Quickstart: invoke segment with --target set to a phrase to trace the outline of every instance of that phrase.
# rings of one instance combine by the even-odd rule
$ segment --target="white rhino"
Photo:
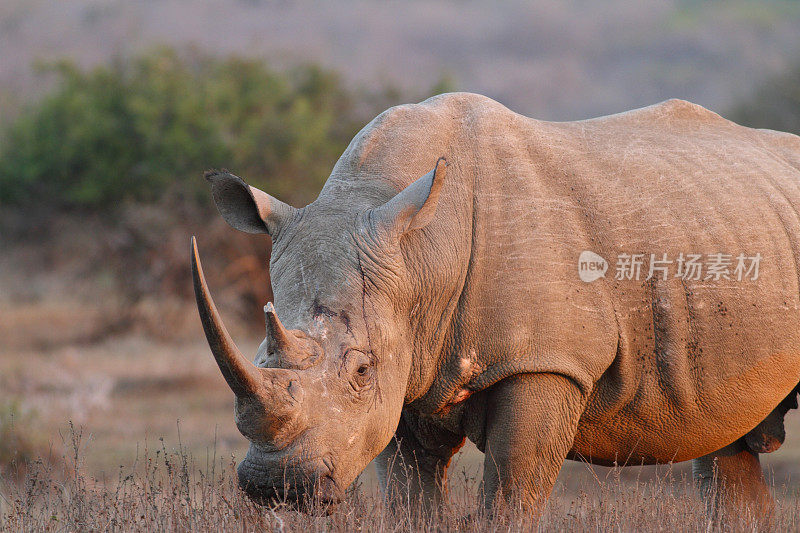
[[[800,380],[800,137],[739,126],[697,105],[677,100],[593,120],[557,123],[528,119],[483,96],[456,92],[387,110],[362,129],[342,155],[316,201],[298,210],[224,172],[206,174],[221,215],[237,230],[270,234],[274,243],[270,266],[276,304],[266,305],[267,335],[252,363],[239,352],[222,324],[206,287],[195,246],[192,258],[198,306],[210,347],[236,398],[236,421],[252,446],[238,469],[242,488],[255,498],[315,496],[335,501],[374,458],[384,487],[409,483],[430,502],[438,501],[449,460],[468,437],[485,455],[485,505],[512,501],[534,511],[546,498],[566,457],[607,465],[695,460],[695,474],[709,491],[727,496],[724,501],[770,506],[758,456],[783,442],[783,415],[794,406]],[[579,269],[594,266],[604,271],[583,281]],[[396,456],[415,468],[388,469]],[[596,261],[578,265],[584,251]],[[641,276],[625,267],[641,263]]]

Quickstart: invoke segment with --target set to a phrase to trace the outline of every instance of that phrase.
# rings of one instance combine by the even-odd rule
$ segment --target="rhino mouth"
[[[285,467],[280,479],[272,480],[273,470],[268,466],[245,460],[238,467],[238,481],[240,489],[255,503],[263,506],[288,505],[303,511],[322,510],[335,505],[343,500],[344,495],[333,477],[333,473],[329,466],[330,462],[320,459],[309,463],[319,464],[319,468],[309,470],[305,469]]]
[[[285,505],[305,512],[318,511],[325,511],[341,502],[343,498],[334,480],[329,475],[318,479],[308,487],[301,488],[270,485],[261,485],[250,480],[246,481],[240,480],[240,487],[249,499],[260,506],[273,507],[279,505]]]

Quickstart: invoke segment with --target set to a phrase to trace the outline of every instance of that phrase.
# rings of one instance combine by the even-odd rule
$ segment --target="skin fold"
[[[560,123],[537,121],[514,113],[486,97],[457,92],[389,110],[364,127],[340,158],[316,201],[298,210],[224,172],[206,174],[219,212],[235,229],[272,236],[271,274],[275,302],[264,309],[268,332],[252,364],[237,351],[213,306],[194,248],[195,288],[206,334],[221,370],[236,394],[237,425],[252,444],[238,471],[242,487],[255,499],[317,497],[334,502],[374,458],[384,490],[413,490],[431,504],[439,503],[449,460],[467,438],[485,453],[484,505],[520,504],[534,513],[546,499],[566,457],[601,464],[651,464],[695,459],[695,473],[708,494],[736,506],[768,507],[769,497],[758,464],[758,454],[776,449],[783,441],[783,415],[794,407],[800,375],[800,137],[739,126],[699,106],[678,100],[599,119]],[[758,279],[681,279],[673,268],[667,277],[615,279],[614,263],[620,253],[676,257],[682,254],[761,254]],[[587,283],[578,276],[578,257],[588,249],[610,263],[605,276]]]

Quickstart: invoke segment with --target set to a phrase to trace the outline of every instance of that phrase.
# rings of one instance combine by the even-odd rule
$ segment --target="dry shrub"
[[[216,302],[240,334],[263,330],[262,306],[272,298],[268,270],[270,242],[267,237],[246,235],[229,228],[211,207],[202,210],[187,203],[164,204],[158,205],[124,204],[109,213],[98,214],[46,211],[31,213],[0,213],[0,247],[5,253],[0,259],[0,282],[6,289],[0,297],[2,349],[11,350],[49,350],[66,344],[88,345],[119,335],[138,333],[160,340],[183,341],[200,335],[192,290],[189,255],[191,235],[197,235],[207,277],[212,285]]]
[[[432,532],[469,531],[758,531],[765,526],[747,516],[729,517],[724,524],[709,519],[690,482],[671,484],[666,477],[643,482],[624,483],[617,474],[579,490],[577,494],[561,489],[556,490],[538,519],[513,508],[488,514],[477,505],[473,487],[464,487],[464,479],[452,483],[447,504],[428,511],[419,502],[419,494],[396,494],[389,502],[373,490],[365,490],[356,484],[342,504],[332,507],[311,503],[311,513],[300,513],[284,503],[268,507],[256,506],[237,488],[234,459],[217,459],[211,450],[203,465],[199,465],[180,448],[169,452],[162,442],[153,450],[146,445],[132,467],[122,468],[114,480],[86,478],[81,467],[84,443],[82,433],[73,430],[67,437],[67,455],[60,467],[43,461],[34,461],[23,481],[4,484],[0,501],[0,529],[12,531],[172,531],[176,530],[207,531],[237,530],[248,531],[428,531]],[[778,494],[778,514],[770,529],[795,532],[800,526],[800,505],[790,494]]]
[[[36,462],[41,457],[53,458],[45,437],[35,430],[35,413],[29,410],[22,410],[17,402],[5,402],[0,405],[0,478],[18,481],[26,477],[30,465]]]

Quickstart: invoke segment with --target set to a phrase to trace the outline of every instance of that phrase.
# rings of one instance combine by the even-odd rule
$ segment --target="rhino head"
[[[427,225],[434,215],[447,164],[442,157],[435,168],[383,203],[370,208],[350,198],[346,202],[317,201],[301,209],[292,208],[226,172],[206,174],[217,208],[229,224],[242,231],[269,234],[274,241],[270,264],[275,302],[265,305],[266,334],[253,363],[241,353],[224,327],[207,287],[194,238],[192,242],[192,267],[196,299],[205,334],[219,368],[235,396],[235,413],[238,430],[251,442],[248,453],[238,467],[239,484],[250,497],[261,503],[273,500],[336,502],[358,475],[389,443],[399,422],[411,370],[413,345],[410,284],[400,245],[403,235]]]

